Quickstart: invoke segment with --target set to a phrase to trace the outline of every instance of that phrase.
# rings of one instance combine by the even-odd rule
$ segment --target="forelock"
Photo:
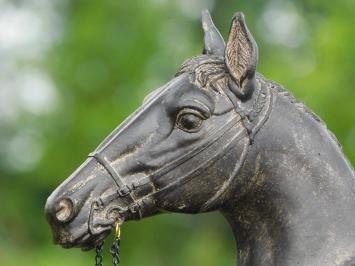
[[[184,73],[188,73],[191,81],[193,84],[200,88],[211,88],[220,92],[221,86],[225,86],[227,81],[228,73],[223,57],[211,56],[203,55],[191,58],[185,61],[177,71],[176,76],[178,76]]]

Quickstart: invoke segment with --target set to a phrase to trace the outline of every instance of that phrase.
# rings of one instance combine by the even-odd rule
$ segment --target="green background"
[[[226,39],[233,12],[240,11],[245,13],[248,25],[258,43],[260,56],[258,71],[288,88],[297,98],[302,100],[322,118],[337,137],[350,161],[355,163],[355,26],[355,0],[324,1],[318,0],[271,1],[179,0],[98,0],[54,1],[34,0],[30,1],[0,1],[0,203],[0,265],[94,265],[94,251],[82,252],[77,249],[65,250],[52,244],[50,231],[43,214],[43,208],[47,197],[85,158],[113,128],[138,107],[147,93],[170,80],[181,63],[187,58],[201,53],[203,37],[200,22],[200,11],[205,8],[210,9],[217,25]],[[224,219],[217,213],[196,215],[166,214],[140,221],[125,224],[122,229],[122,265],[170,265],[235,265],[235,248],[232,233]],[[110,265],[107,246],[105,264]]]

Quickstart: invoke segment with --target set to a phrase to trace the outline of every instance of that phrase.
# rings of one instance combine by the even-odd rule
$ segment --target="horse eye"
[[[184,112],[184,113],[178,115],[176,125],[177,123],[177,127],[187,132],[196,132],[201,127],[203,120],[203,119],[200,115],[190,112],[192,113],[188,113]]]

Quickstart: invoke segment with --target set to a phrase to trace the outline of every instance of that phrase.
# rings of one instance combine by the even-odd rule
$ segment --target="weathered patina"
[[[275,265],[285,266],[306,265],[318,266],[355,265],[355,180],[353,168],[346,159],[337,141],[318,117],[281,86],[257,73],[258,48],[246,25],[243,14],[238,13],[233,17],[228,40],[226,45],[206,10],[203,14],[204,46],[203,54],[185,61],[172,80],[146,97],[141,107],[116,128],[74,173],[51,194],[46,203],[45,212],[53,231],[55,242],[65,247],[92,248],[106,237],[112,229],[117,217],[125,221],[140,219],[163,212],[197,213],[219,210],[228,220],[233,230],[238,248],[238,266]]]

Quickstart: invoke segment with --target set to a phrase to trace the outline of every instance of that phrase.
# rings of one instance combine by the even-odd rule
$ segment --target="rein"
[[[244,128],[238,132],[225,144],[223,142],[222,151],[228,148],[232,142],[241,140],[242,133],[246,132],[247,140],[244,144],[240,159],[227,179],[214,195],[201,207],[200,212],[208,210],[214,203],[224,195],[245,162],[249,149],[255,135],[268,119],[271,111],[273,99],[270,88],[263,81],[257,80],[259,85],[259,90],[250,107],[244,106],[242,102],[227,88],[223,88],[223,92],[233,105],[233,110],[239,115],[229,121],[221,128],[215,131],[210,138],[201,145],[192,150],[158,170],[149,176],[135,180],[131,184],[127,184],[104,156],[103,149],[89,154],[88,157],[96,159],[99,164],[107,171],[117,186],[117,190],[113,193],[104,197],[100,197],[98,205],[104,206],[118,197],[127,197],[131,203],[128,207],[118,207],[119,216],[123,216],[127,213],[135,215],[138,214],[138,219],[142,218],[145,212],[156,209],[153,197],[166,192],[188,181],[193,175],[202,170],[218,159],[221,153],[219,152],[194,169],[190,171],[175,181],[158,190],[155,189],[151,182],[152,177],[157,178],[171,171],[202,152],[218,141],[221,137],[227,134],[237,123],[241,122]],[[113,264],[118,266],[119,262],[120,228],[123,220],[116,216],[115,227],[115,237],[110,252],[113,257]],[[103,241],[96,246],[96,266],[102,266]],[[138,199],[134,194],[137,189],[150,184],[152,191]],[[88,228],[93,228],[90,224]],[[93,230],[92,234],[96,234]]]
[[[113,258],[112,261],[114,266],[118,266],[120,261],[119,254],[120,248],[120,244],[121,228],[120,230],[121,220],[117,219],[115,223],[115,229],[114,240],[111,246],[110,252]],[[103,251],[104,241],[101,241],[96,247],[95,266],[103,266]]]

